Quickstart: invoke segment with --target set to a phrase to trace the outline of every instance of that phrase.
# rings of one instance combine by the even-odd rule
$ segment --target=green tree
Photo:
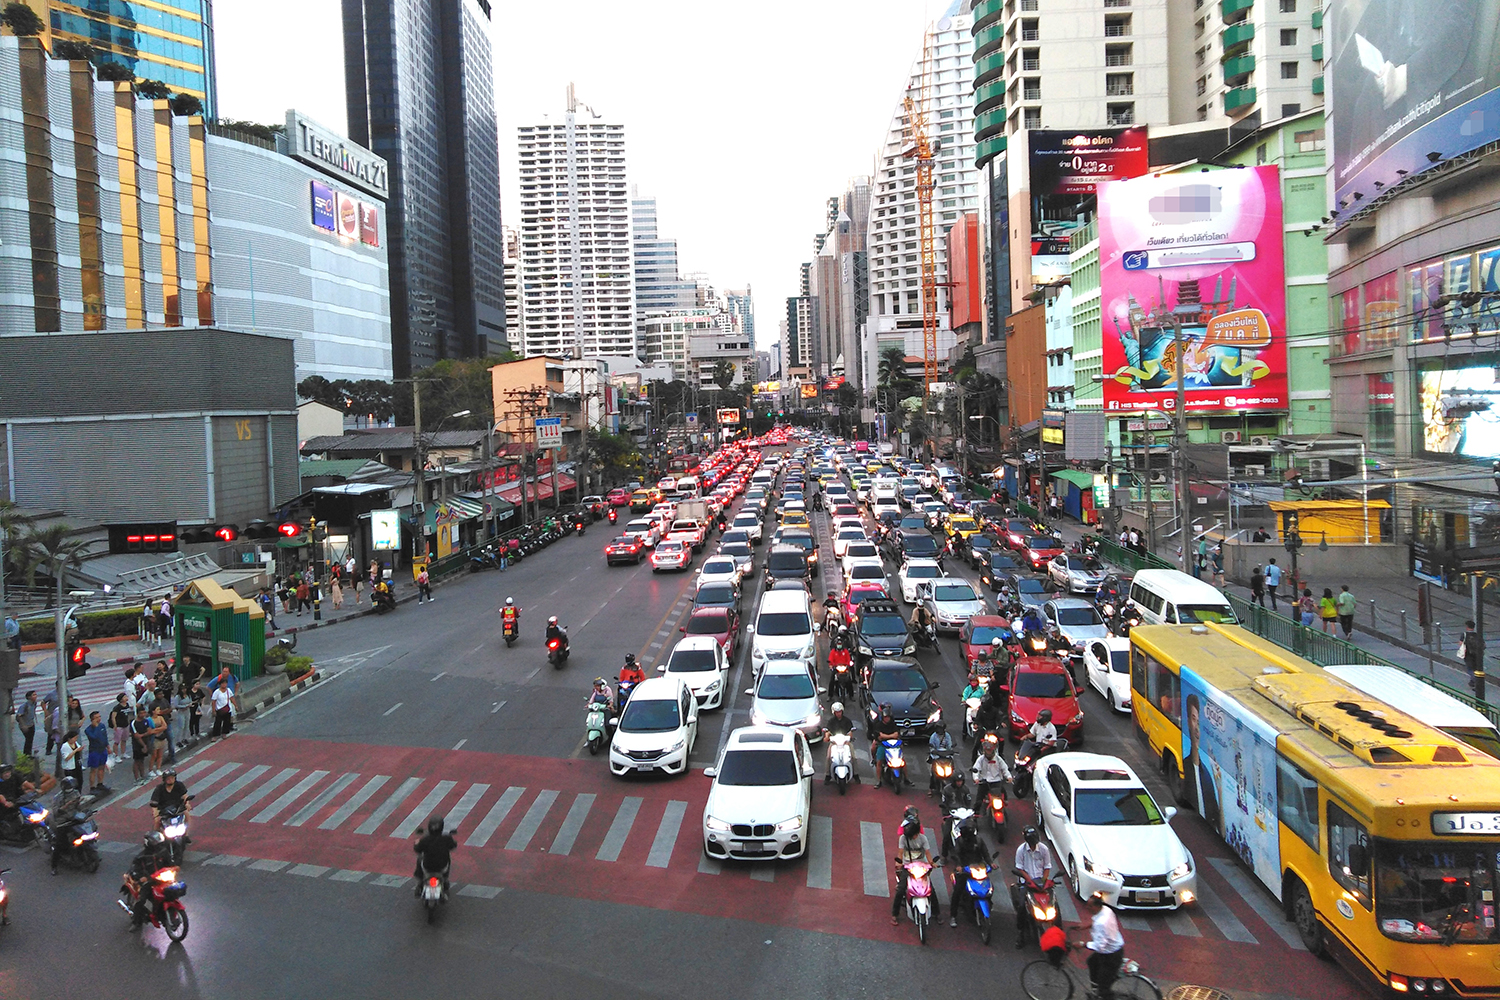
[[[101,81],[120,82],[129,82],[134,80],[134,74],[131,69],[118,61],[108,60],[99,63],[95,70],[97,78]]]
[[[52,54],[54,58],[61,60],[85,60],[92,61],[96,55],[94,48],[88,43],[64,39],[54,41]]]
[[[510,352],[481,359],[446,359],[413,374],[413,378],[424,380],[421,390],[424,426],[436,426],[436,420],[446,415],[466,410],[470,411],[467,416],[446,421],[444,429],[485,429],[491,425],[494,411],[493,382],[489,369],[495,365],[518,359]],[[407,385],[399,386],[394,401],[397,422],[404,426],[413,423],[412,393]]]
[[[203,105],[197,97],[192,95],[179,93],[170,98],[170,107],[173,115],[183,117],[203,114]]]
[[[296,390],[299,398],[341,408],[345,408],[347,397],[339,384],[331,381],[322,376],[314,375],[306,378],[297,384]]]
[[[727,390],[733,382],[735,371],[735,365],[726,359],[721,359],[715,363],[711,380],[722,389]]]
[[[368,415],[379,421],[390,420],[397,412],[397,405],[401,398],[405,398],[406,412],[410,420],[411,400],[409,386],[396,387],[392,383],[380,380],[367,379],[354,381],[339,380],[333,384],[341,390],[344,399],[343,406],[352,414],[358,416]]]
[[[45,23],[30,6],[18,0],[13,0],[0,9],[0,22],[9,28],[13,34],[19,37],[27,37],[41,35],[45,29]]]
[[[56,587],[68,570],[80,567],[89,545],[87,540],[71,536],[71,527],[61,523],[55,523],[41,528],[31,526],[21,534],[16,549],[18,568],[29,587],[33,586],[39,572],[45,571]]]
[[[169,87],[161,81],[152,79],[140,79],[135,86],[135,91],[140,96],[152,100],[168,100],[172,95]]]
[[[32,522],[11,500],[0,499],[0,557],[15,566],[20,538],[31,528]],[[4,566],[0,563],[0,594],[3,594],[5,575]]]
[[[611,485],[639,477],[642,472],[642,456],[629,436],[590,431],[588,443],[588,460],[591,466],[600,471],[604,484]]]

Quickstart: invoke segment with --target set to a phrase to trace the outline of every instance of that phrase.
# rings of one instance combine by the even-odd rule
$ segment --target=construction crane
[[[923,54],[915,86],[909,88],[903,103],[912,144],[902,151],[903,157],[915,161],[921,258],[924,382],[924,397],[930,396],[933,383],[937,381],[938,288],[933,213],[933,159],[935,148],[928,131],[932,71],[933,33],[930,25],[924,37]]]

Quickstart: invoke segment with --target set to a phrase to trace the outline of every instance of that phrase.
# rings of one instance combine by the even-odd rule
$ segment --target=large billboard
[[[1491,459],[1500,458],[1500,410],[1492,409],[1492,403],[1500,403],[1500,383],[1496,380],[1495,367],[1485,365],[1465,368],[1422,370],[1419,376],[1420,419],[1423,430],[1423,449],[1429,453]]]
[[[1032,283],[1051,284],[1070,277],[1068,259],[1070,237],[1092,217],[1099,183],[1144,175],[1149,169],[1148,135],[1145,127],[1122,129],[1103,129],[1086,132],[1041,130],[1028,130],[1028,173],[1031,202],[1031,231]]]
[[[1181,324],[1187,411],[1280,411],[1288,407],[1283,218],[1278,167],[1268,166],[1143,177],[1104,184],[1099,189],[1099,224],[1103,325],[1104,404],[1106,411],[1171,410],[1176,403],[1174,320]]]
[[[1500,0],[1344,0],[1330,11],[1329,37],[1330,115],[1335,166],[1335,200],[1353,207],[1355,191],[1367,199],[1376,195],[1375,181],[1388,185],[1495,140],[1500,132]]]

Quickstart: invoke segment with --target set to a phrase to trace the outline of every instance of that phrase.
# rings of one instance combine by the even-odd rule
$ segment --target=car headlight
[[[720,680],[716,680],[708,684],[704,689],[705,693],[712,693],[718,691],[722,685]]]
[[[763,725],[767,723],[768,719],[763,713],[758,710],[753,710],[750,717],[753,725]]]
[[[674,753],[684,748],[686,744],[685,740],[679,740],[667,749],[665,753]]]
[[[913,655],[916,651],[916,646],[914,641],[909,641],[903,648],[903,654],[908,655]]]
[[[780,822],[776,825],[775,829],[777,833],[796,831],[802,828],[803,822],[800,816]]]
[[[1018,725],[1023,725],[1025,722],[1024,718],[1019,714],[1013,711],[1011,714],[1011,722]]]
[[[1086,871],[1102,879],[1111,880],[1117,880],[1119,877],[1114,871],[1102,865],[1095,865],[1086,855],[1083,859],[1083,864]]]
[[[711,831],[722,832],[728,832],[731,828],[730,824],[710,815],[705,818],[705,827]]]
[[[802,658],[813,658],[816,654],[816,640],[810,638],[802,652]]]
[[[1072,719],[1069,724],[1072,725],[1081,725],[1084,718],[1084,714],[1081,710]]]
[[[1189,875],[1192,871],[1192,866],[1190,861],[1185,861],[1171,870],[1170,876],[1174,878],[1181,878]]]
[[[864,656],[873,656],[873,649],[866,645],[860,645],[858,648],[858,653]]]
[[[930,724],[935,724],[942,719],[942,712],[940,707],[934,709],[927,717],[927,722]]]

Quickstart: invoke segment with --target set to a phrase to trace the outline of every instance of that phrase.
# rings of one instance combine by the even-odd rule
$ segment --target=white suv
[[[704,771],[713,781],[703,814],[704,853],[711,858],[756,860],[795,859],[805,854],[815,767],[805,738],[798,731],[766,726],[751,726],[733,730],[715,766]]]
[[[687,682],[679,676],[647,679],[636,686],[620,718],[610,745],[609,760],[611,772],[618,777],[633,772],[663,771],[669,774],[681,774],[686,772],[697,733],[697,703]]]

